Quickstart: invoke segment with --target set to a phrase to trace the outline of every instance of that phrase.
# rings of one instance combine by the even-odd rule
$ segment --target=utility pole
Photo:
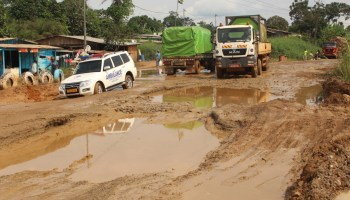
[[[87,44],[87,40],[86,38],[87,36],[87,32],[86,28],[87,30],[86,23],[86,0],[84,0],[84,7],[83,5],[84,13],[83,11],[84,19],[84,51],[86,48]]]
[[[186,10],[184,8],[183,10],[183,18],[185,18],[185,14]]]
[[[175,20],[175,26],[177,26],[177,20],[178,14],[179,0],[177,0],[177,6]]]
[[[215,27],[217,27],[217,14],[215,14]]]

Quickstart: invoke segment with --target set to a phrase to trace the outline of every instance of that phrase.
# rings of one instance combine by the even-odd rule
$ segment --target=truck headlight
[[[85,87],[89,87],[92,83],[92,81],[88,80],[89,81],[84,81],[80,83],[80,86],[81,88]]]

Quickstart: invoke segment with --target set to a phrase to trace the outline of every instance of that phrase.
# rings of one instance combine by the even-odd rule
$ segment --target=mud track
[[[347,91],[348,85],[332,80],[326,81],[326,73],[334,67],[337,61],[324,60],[319,61],[272,63],[269,71],[257,78],[238,77],[220,80],[209,74],[168,77],[164,80],[137,81],[133,90],[115,91],[96,96],[70,99],[57,99],[52,94],[56,87],[51,86],[35,91],[49,94],[36,94],[41,98],[24,98],[28,89],[16,89],[16,91],[0,91],[0,122],[0,174],[10,168],[36,159],[66,147],[76,138],[99,129],[109,123],[121,118],[143,118],[150,124],[180,124],[196,121],[203,123],[205,127],[219,142],[217,146],[208,152],[194,168],[180,174],[170,170],[156,171],[152,173],[130,174],[111,180],[99,182],[79,181],[71,179],[93,155],[88,155],[69,164],[66,168],[43,171],[33,169],[6,173],[0,177],[0,199],[247,199],[334,199],[337,195],[350,189],[349,175],[350,111]],[[323,103],[316,100],[311,103],[307,100],[322,83],[326,89],[322,95],[327,99]],[[163,146],[158,151],[165,150],[169,147]],[[177,164],[184,164],[182,160],[176,160]],[[233,92],[241,97],[227,94]]]

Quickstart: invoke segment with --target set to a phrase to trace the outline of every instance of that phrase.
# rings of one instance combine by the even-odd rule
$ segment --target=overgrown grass
[[[337,69],[338,73],[342,79],[349,83],[350,83],[350,47],[349,47],[346,52],[342,55],[341,61]]]
[[[152,42],[147,42],[145,43],[144,43],[140,45],[139,44],[139,49],[140,49],[142,54],[145,55],[145,59],[148,60],[155,60],[156,54],[156,53],[158,50],[161,51],[161,44]]]
[[[272,56],[273,58],[277,58],[282,55],[286,56],[290,59],[302,60],[304,56],[304,51],[306,50],[310,53],[316,54],[314,53],[318,52],[316,51],[322,49],[310,42],[308,42],[300,38],[291,36],[289,37],[277,37],[271,38],[269,39],[272,44]]]

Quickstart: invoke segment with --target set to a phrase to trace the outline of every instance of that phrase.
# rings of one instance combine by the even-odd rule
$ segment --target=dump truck
[[[226,25],[217,27],[215,37],[215,48],[214,52],[215,64],[217,78],[223,78],[230,74],[251,74],[253,78],[262,74],[262,71],[268,70],[268,63],[271,51],[271,43],[268,42],[267,35],[266,20],[259,15],[251,15],[247,16],[229,16],[225,18]]]
[[[213,57],[213,52],[212,35],[210,30],[200,27],[195,26],[191,27],[174,27],[168,28],[163,31],[162,38],[163,43],[162,47],[163,61],[164,68],[167,75],[171,75],[175,74],[178,69],[187,71],[185,73],[193,73],[198,74],[202,66],[203,67],[210,70],[214,70],[214,65],[215,61]]]

